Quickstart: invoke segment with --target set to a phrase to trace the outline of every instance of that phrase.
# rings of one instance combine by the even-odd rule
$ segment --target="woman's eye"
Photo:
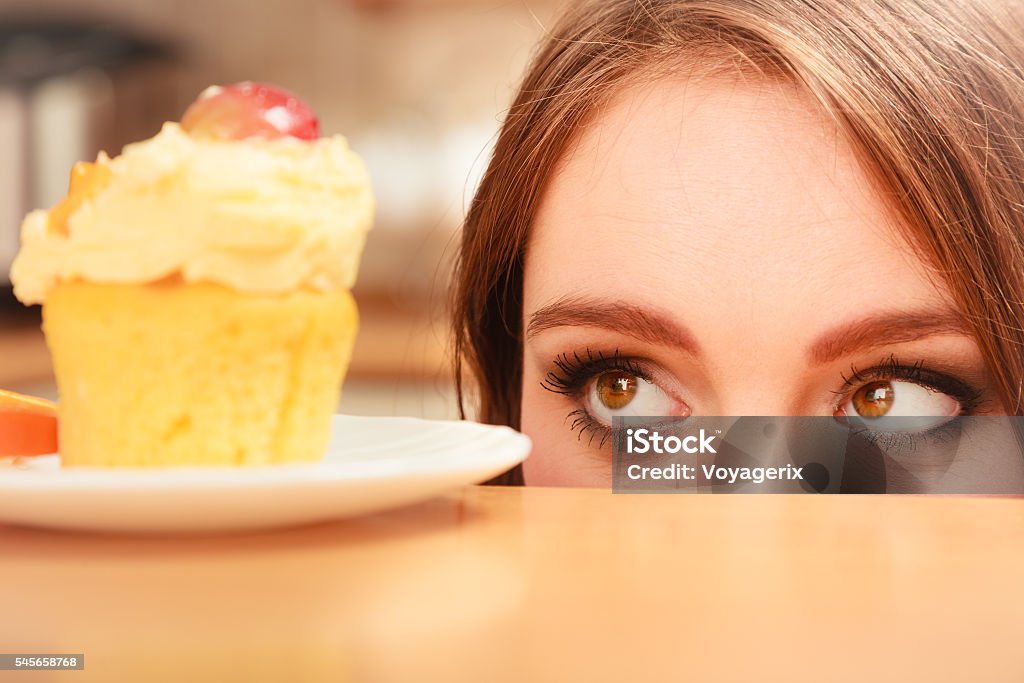
[[[961,412],[960,402],[948,395],[915,383],[906,381],[875,381],[863,385],[856,390],[850,398],[840,405],[836,413],[836,417],[863,418],[902,417],[954,417]]]
[[[604,371],[591,380],[585,394],[586,411],[596,420],[610,427],[614,416],[664,416],[680,412],[678,403],[655,384],[639,376],[623,371]]]

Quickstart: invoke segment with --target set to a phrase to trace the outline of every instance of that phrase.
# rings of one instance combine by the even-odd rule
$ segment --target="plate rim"
[[[390,457],[343,462],[328,460],[331,445],[323,459],[315,462],[236,466],[210,466],[194,465],[160,468],[118,468],[90,467],[60,468],[57,454],[34,456],[23,465],[16,464],[16,460],[0,461],[0,491],[33,489],[47,491],[92,489],[98,492],[143,488],[150,491],[253,487],[258,488],[300,484],[304,485],[377,482],[396,476],[405,478],[434,476],[463,471],[504,471],[524,461],[532,451],[532,442],[528,436],[508,426],[486,424],[468,420],[437,420],[407,416],[359,416],[337,413],[332,416],[332,429],[341,421],[392,424],[396,422],[422,423],[434,429],[449,427],[477,434],[506,442],[518,442],[518,446],[508,446],[500,450],[485,449],[469,460],[468,454],[462,453],[446,458],[431,459],[404,453]],[[34,458],[49,459],[45,466]],[[402,471],[388,471],[400,466]],[[413,463],[421,466],[408,468]]]

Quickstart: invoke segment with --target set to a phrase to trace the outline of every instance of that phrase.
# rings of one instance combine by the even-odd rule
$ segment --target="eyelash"
[[[834,393],[837,397],[836,408],[850,398],[853,391],[867,382],[884,380],[908,381],[951,396],[961,404],[961,415],[970,415],[983,404],[981,392],[955,377],[925,368],[922,361],[909,365],[901,363],[894,354],[863,371],[851,365],[849,376],[842,374],[843,387]],[[640,359],[622,356],[617,348],[610,356],[601,351],[594,352],[588,347],[581,356],[577,351],[559,354],[553,361],[554,369],[548,372],[540,384],[548,391],[579,400],[589,382],[594,376],[603,372],[615,370],[629,373],[650,382],[652,374],[645,370]],[[612,434],[612,429],[596,421],[583,406],[570,412],[565,419],[571,420],[570,429],[578,434],[578,439],[589,433],[588,446],[593,444],[594,439],[600,437],[599,447],[603,447]],[[941,425],[928,434],[938,437]]]
[[[552,362],[556,369],[548,372],[540,384],[547,390],[570,397],[579,397],[588,381],[596,374],[612,370],[617,370],[628,373],[649,381],[650,377],[638,363],[636,359],[625,357],[616,349],[610,357],[599,351],[595,353],[588,347],[583,357],[577,352],[559,354]]]
[[[578,400],[582,398],[583,391],[594,376],[603,372],[616,370],[628,373],[650,382],[652,377],[640,364],[640,360],[622,356],[617,348],[609,357],[600,351],[594,352],[588,347],[582,356],[576,351],[560,354],[553,360],[554,370],[549,371],[541,382],[541,386],[549,391]],[[613,433],[612,429],[596,421],[583,406],[570,412],[566,417],[566,421],[572,419],[570,430],[578,433],[578,439],[582,440],[584,434],[589,434],[588,447],[593,445],[594,439],[600,437],[598,448],[603,447]]]
[[[910,365],[902,364],[895,355],[890,355],[888,358],[869,368],[861,370],[851,365],[849,376],[841,375],[845,386],[835,393],[839,398],[836,407],[849,399],[852,391],[862,385],[874,381],[886,380],[907,381],[948,395],[957,400],[961,407],[961,415],[969,415],[979,408],[982,403],[982,392],[962,381],[950,375],[925,368],[923,360]]]
[[[893,354],[887,359],[872,367],[862,371],[851,365],[849,378],[843,374],[844,388],[838,392],[841,404],[850,398],[851,391],[860,385],[877,380],[899,380],[912,382],[948,395],[957,400],[962,408],[958,417],[972,414],[985,403],[982,392],[952,376],[923,368],[923,360],[908,366],[902,364]],[[855,427],[852,434],[894,456],[905,456],[908,451],[913,452],[925,441],[939,443],[949,438],[958,428],[958,419],[951,419],[931,429],[916,433],[876,431]]]

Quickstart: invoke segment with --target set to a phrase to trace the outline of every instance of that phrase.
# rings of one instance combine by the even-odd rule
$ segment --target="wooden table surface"
[[[0,674],[0,680],[115,681],[534,681],[720,680],[739,681],[1024,681],[1024,500],[890,496],[775,496],[613,495],[606,491],[468,487],[442,499],[375,516],[279,531],[212,537],[122,537],[0,528],[0,652],[85,652],[85,672]]]

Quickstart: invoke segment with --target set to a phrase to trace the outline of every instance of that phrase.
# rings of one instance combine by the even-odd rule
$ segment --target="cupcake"
[[[52,354],[59,393],[59,447],[63,466],[148,467],[187,465],[249,465],[319,460],[326,452],[331,423],[357,330],[357,311],[351,292],[374,207],[366,168],[341,136],[319,137],[316,118],[308,107],[288,93],[262,84],[244,83],[207,89],[178,123],[167,123],[154,138],[126,146],[120,156],[75,165],[67,197],[53,209],[30,212],[22,226],[22,245],[10,272],[16,296],[26,304],[43,304],[43,329]]]

